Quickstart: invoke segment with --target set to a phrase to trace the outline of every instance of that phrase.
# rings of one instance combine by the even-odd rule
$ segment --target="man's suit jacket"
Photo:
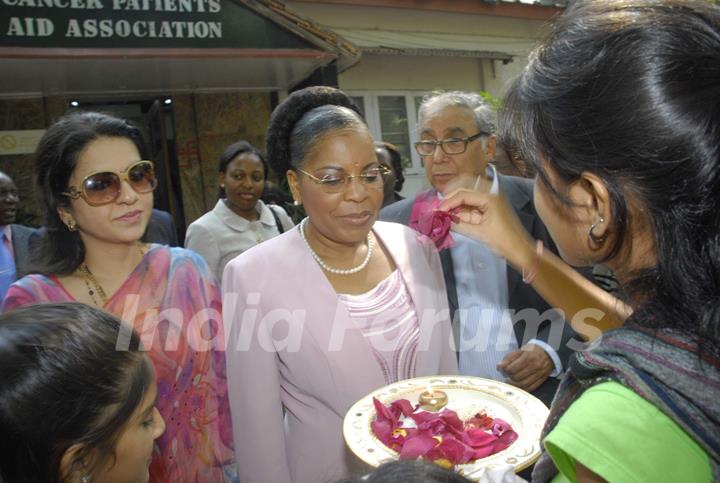
[[[44,233],[44,229],[38,229],[22,225],[12,224],[11,226],[12,240],[17,277],[19,278],[27,274],[31,264],[31,257],[37,253],[37,248]]]
[[[146,242],[155,243],[172,246],[179,246],[178,242],[177,233],[174,222],[170,213],[153,208],[152,213],[144,234],[142,240]]]
[[[535,309],[541,315],[552,307],[528,284],[522,282],[522,275],[508,264],[507,269],[507,280],[509,307],[518,317],[513,319],[518,346],[522,347],[528,341],[532,339],[541,340],[554,347],[565,369],[572,351],[567,348],[567,342],[576,334],[558,313],[550,313],[551,317],[542,321],[535,332],[535,323],[528,324],[519,317],[519,312],[526,309]],[[555,246],[544,225],[535,211],[533,200],[533,185],[531,180],[498,174],[499,191],[508,198],[525,229],[536,239],[542,240],[546,248],[555,252]],[[454,331],[457,337],[459,326],[455,319],[455,313],[459,307],[452,257],[449,250],[441,250],[440,256],[448,297],[448,304],[453,315]],[[380,219],[408,225],[414,198],[410,198],[390,205],[382,209]],[[549,406],[559,381],[549,377],[544,384],[533,393]]]

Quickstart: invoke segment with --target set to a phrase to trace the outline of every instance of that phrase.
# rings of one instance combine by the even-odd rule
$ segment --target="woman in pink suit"
[[[272,114],[267,139],[269,161],[277,172],[286,172],[295,202],[303,204],[308,215],[296,228],[247,251],[228,264],[223,277],[225,331],[227,335],[228,386],[241,482],[305,483],[331,481],[348,476],[359,462],[346,448],[342,436],[342,419],[352,404],[371,391],[398,380],[419,376],[456,373],[457,369],[441,266],[434,245],[419,240],[416,233],[399,224],[375,222],[383,199],[383,168],[379,165],[369,131],[345,93],[328,87],[311,87],[292,94]]]

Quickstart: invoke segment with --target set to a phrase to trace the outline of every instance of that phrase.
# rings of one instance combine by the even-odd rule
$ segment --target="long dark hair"
[[[628,229],[635,224],[628,200],[638,201],[651,227],[657,260],[656,267],[632,273],[625,290],[644,302],[635,322],[652,327],[673,327],[695,335],[705,348],[718,352],[720,312],[720,9],[703,1],[604,0],[595,2],[578,2],[559,19],[547,41],[531,55],[530,63],[506,96],[502,118],[503,134],[537,170],[541,181],[565,204],[569,201],[550,184],[543,160],[566,184],[578,180],[583,172],[593,172],[605,182],[612,198],[613,232],[618,235],[608,259],[632,245]]]
[[[69,180],[77,164],[79,155],[90,142],[102,137],[126,138],[135,144],[141,156],[145,156],[145,148],[141,131],[128,121],[110,115],[93,112],[75,112],[61,118],[48,129],[41,139],[35,154],[36,162],[36,182],[45,210],[45,225],[48,233],[43,238],[39,257],[34,259],[32,270],[39,273],[65,275],[73,272],[84,261],[85,249],[78,232],[71,232],[60,218],[56,208],[69,206],[70,199],[61,193],[67,191]]]
[[[83,448],[74,463],[79,465],[92,453],[92,460],[98,464],[113,456],[116,441],[135,410],[139,407],[153,378],[153,371],[149,361],[141,350],[138,336],[128,328],[122,329],[131,336],[128,350],[115,350],[122,323],[111,314],[77,303],[60,304],[41,304],[19,309],[0,315],[0,445],[0,480],[8,482],[38,483],[59,482],[70,476],[61,474],[60,461],[68,448],[79,443]],[[89,474],[94,468],[84,468]]]

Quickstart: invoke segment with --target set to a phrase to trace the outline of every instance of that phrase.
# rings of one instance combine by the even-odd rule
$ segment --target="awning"
[[[519,3],[523,4],[544,6],[549,7],[564,8],[568,6],[569,0],[498,0],[502,3]],[[486,2],[491,3],[497,3],[497,0],[485,0]]]
[[[427,56],[469,57],[500,60],[506,63],[512,61],[513,56],[520,55],[526,55],[527,40],[476,35],[399,31],[392,31],[372,29],[356,29],[336,28],[335,31],[354,44],[365,54],[413,55]]]
[[[47,95],[79,95],[187,92],[210,92],[248,90],[278,91],[288,89],[305,79],[318,68],[335,62],[341,71],[360,59],[359,49],[339,36],[286,9],[284,5],[271,0],[13,0],[5,3],[0,21],[0,96]]]

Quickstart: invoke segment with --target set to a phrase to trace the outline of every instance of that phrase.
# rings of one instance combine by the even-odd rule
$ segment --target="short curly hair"
[[[301,165],[303,160],[324,133],[330,130],[353,128],[367,128],[359,110],[347,94],[335,88],[324,86],[313,86],[294,92],[275,108],[271,116],[266,139],[266,155],[268,163],[278,174],[282,174]]]

